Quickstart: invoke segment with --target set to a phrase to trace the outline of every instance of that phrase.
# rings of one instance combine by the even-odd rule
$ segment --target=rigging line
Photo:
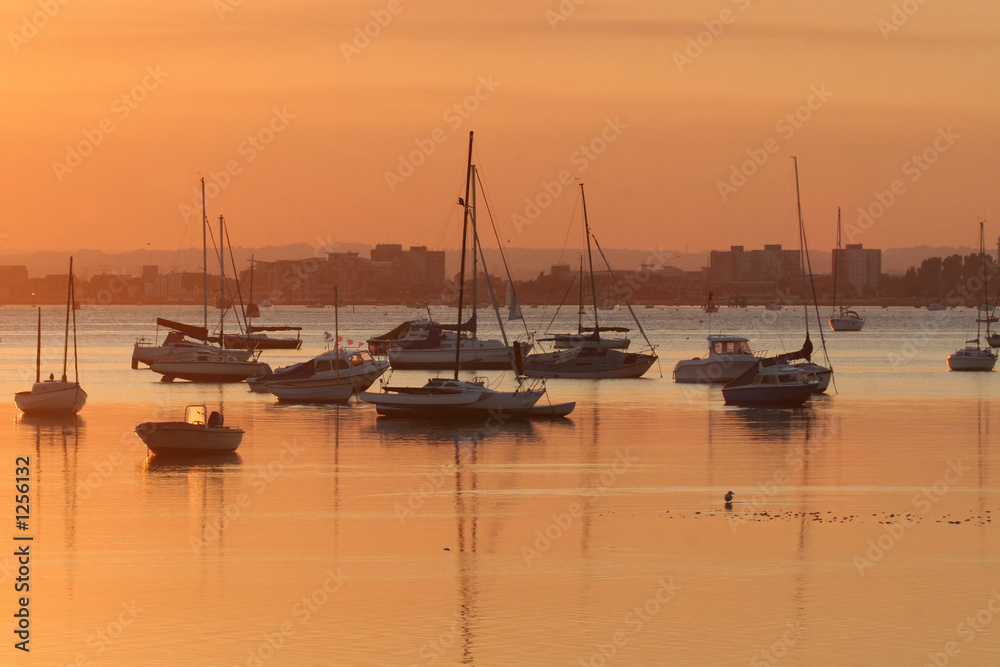
[[[236,290],[240,305],[240,311],[236,310],[234,301],[230,299],[240,332],[249,334],[245,315],[246,309],[242,299],[241,284],[238,274],[231,242],[229,235],[228,226],[224,228],[226,242],[230,249],[230,258],[233,271],[233,275],[237,282],[237,286]],[[233,295],[229,292],[228,281],[226,285],[226,290],[230,297]],[[220,342],[221,347],[225,347],[223,342]],[[239,320],[242,314],[244,321]]]
[[[478,166],[474,175],[482,191],[482,199],[486,206],[487,213],[496,239],[501,260],[503,264],[513,299],[517,301],[516,289],[503,248],[489,201],[489,197]],[[526,336],[530,339],[531,335],[527,327],[524,317],[522,315],[521,320]],[[485,268],[486,262],[484,251],[480,244],[480,253],[482,257],[482,263]],[[488,273],[487,274],[487,281],[495,304],[497,303],[493,293]],[[500,324],[502,332],[504,328],[502,322]],[[478,235],[476,239],[478,243]]]
[[[574,205],[569,217],[570,222],[567,226],[567,231],[555,265],[561,265],[566,251],[569,237],[573,229],[573,222],[575,218],[577,208],[579,207],[579,199],[574,199]],[[554,274],[551,281],[548,294],[546,296],[544,306],[548,306],[551,302],[552,295],[555,290],[556,278]]]
[[[656,350],[650,341],[641,323],[637,317],[633,309],[629,300],[622,289],[620,284],[605,255],[599,243],[591,231],[591,237],[607,267],[609,272],[625,303],[647,345],[652,350]]]
[[[478,235],[477,194],[474,181],[472,192],[472,200],[471,218],[473,234],[473,253],[478,249],[485,277],[485,281],[505,347],[510,347],[500,312],[496,296],[489,273],[483,248]],[[478,167],[473,164],[473,177],[475,181],[481,183],[478,177]]]
[[[812,292],[814,304],[814,308],[817,320],[817,328],[821,339],[821,343],[824,353],[824,357],[829,367],[832,367],[829,357],[825,341],[825,337],[822,326],[822,321],[819,309],[817,294],[814,276],[811,267],[811,259],[809,255],[807,239],[804,227],[803,225],[802,232],[802,238],[806,265],[807,265],[809,273],[809,280]]]
[[[562,306],[564,305],[570,291],[575,284],[579,275],[578,273],[573,275],[570,283],[563,295],[562,299],[557,307],[553,316],[545,328],[546,333],[550,332],[551,328],[558,316]],[[553,287],[555,278],[553,276]]]

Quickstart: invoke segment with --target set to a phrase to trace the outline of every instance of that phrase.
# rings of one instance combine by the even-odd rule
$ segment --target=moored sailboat
[[[833,377],[832,365],[824,366],[813,362],[811,358],[813,347],[809,333],[809,286],[812,282],[812,273],[802,212],[797,163],[797,158],[793,156],[796,196],[797,223],[800,240],[800,266],[802,274],[805,339],[802,349],[792,355],[786,354],[782,356],[807,377],[816,380],[816,393],[822,393],[827,390]],[[813,301],[821,344],[826,362],[829,363],[816,295],[814,283],[812,287]],[[793,358],[801,361],[791,362]]]
[[[38,326],[36,356],[36,378],[31,390],[14,393],[14,400],[17,407],[26,415],[50,415],[55,416],[76,414],[83,409],[88,396],[79,383],[76,330],[75,297],[75,289],[73,273],[73,260],[71,256],[69,264],[69,270],[63,366],[61,378],[57,381],[52,373],[45,382],[40,379],[41,355],[41,308],[38,309]],[[70,382],[67,375],[69,330],[71,312],[72,314],[74,369],[74,381]]]
[[[591,291],[594,305],[594,325],[586,334],[581,322],[578,326],[579,334],[572,338],[572,345],[569,336],[555,339],[557,350],[553,352],[530,354],[523,361],[524,374],[528,377],[545,378],[614,379],[642,377],[657,360],[653,345],[649,341],[630,303],[619,285],[619,289],[627,307],[647,344],[649,352],[623,352],[619,344],[605,345],[601,332],[610,329],[617,331],[629,331],[621,327],[600,327],[598,312],[599,308],[593,265],[591,245],[592,238],[602,256],[608,262],[590,229],[583,182],[580,186]],[[608,273],[618,286],[617,279],[609,264]],[[581,312],[583,308],[582,288],[583,279],[581,270]]]
[[[374,404],[379,415],[423,419],[440,420],[494,417],[498,419],[531,417],[536,404],[545,393],[544,383],[533,383],[526,386],[518,372],[516,389],[512,391],[490,388],[486,378],[477,377],[470,381],[458,379],[461,364],[461,347],[454,348],[453,378],[433,378],[421,386],[383,386],[380,392],[361,392],[360,400]],[[463,208],[462,238],[457,315],[457,333],[461,333],[467,249],[470,226],[472,230],[472,253],[481,252],[476,227],[476,175],[473,161],[473,133],[470,131],[469,141],[465,194],[458,202]],[[515,370],[520,364],[520,347],[512,346]],[[496,301],[493,294],[494,307],[502,334],[506,338]],[[562,415],[572,410],[574,404],[559,405]],[[536,412],[541,416],[551,416],[556,406],[547,411]]]
[[[993,371],[998,355],[990,346],[991,335],[990,330],[990,324],[995,320],[988,306],[983,316],[981,308],[977,307],[976,311],[977,337],[966,341],[966,345],[948,357],[947,362],[950,369],[956,371]],[[985,254],[984,223],[980,221],[980,232],[979,236],[981,273],[983,277],[983,296],[988,295],[988,273],[985,269]],[[981,345],[982,335],[982,326],[985,322],[986,327],[985,338],[987,342],[986,346]]]
[[[177,378],[194,382],[241,382],[266,371],[268,366],[259,362],[254,358],[246,357],[238,353],[232,353],[220,347],[207,350],[193,350],[189,353],[155,361],[150,364],[151,370],[162,375],[162,382],[171,382]],[[219,340],[225,340],[224,324],[225,320],[225,301],[226,287],[224,261],[224,218],[220,215],[219,222],[220,285],[220,323]],[[203,224],[207,229],[207,219],[203,219]],[[207,321],[207,290],[206,292],[206,317]]]
[[[833,290],[834,310],[828,321],[831,330],[839,332],[844,331],[861,331],[866,321],[855,311],[841,304],[838,312],[837,307],[838,285],[843,286],[844,279],[842,267],[844,258],[842,251],[842,237],[840,208],[838,206],[837,233],[837,252],[834,256],[833,278],[834,282]]]

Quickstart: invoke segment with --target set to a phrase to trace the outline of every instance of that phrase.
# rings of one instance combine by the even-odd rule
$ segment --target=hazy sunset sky
[[[804,214],[813,250],[832,247],[838,204],[847,224],[857,225],[859,206],[882,214],[848,236],[868,247],[976,244],[979,218],[986,218],[988,238],[1000,236],[1000,4],[995,0],[931,1],[597,0],[373,0],[177,0],[167,4],[112,0],[7,0],[2,18],[6,43],[0,61],[2,135],[0,251],[171,249],[201,246],[199,176],[209,182],[208,217],[226,216],[234,244],[388,242],[444,248],[458,246],[456,198],[463,186],[468,131],[476,130],[477,157],[502,235],[515,247],[562,247],[578,195],[573,183],[549,201],[543,182],[583,178],[592,225],[604,247],[702,250],[779,243],[795,247],[792,154],[799,159]],[[511,216],[532,214],[526,198],[547,205],[530,225],[515,225]],[[754,154],[763,165],[746,163],[746,182],[732,173]]]

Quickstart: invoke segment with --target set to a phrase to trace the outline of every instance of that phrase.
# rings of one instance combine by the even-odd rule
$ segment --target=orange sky
[[[529,224],[515,225],[511,216],[532,214],[525,198],[546,200],[543,181],[585,179],[591,223],[604,246],[701,250],[778,243],[796,246],[791,154],[799,157],[804,213],[813,250],[832,246],[837,205],[843,206],[845,223],[857,224],[859,206],[880,213],[876,192],[898,189],[885,213],[848,235],[869,247],[976,244],[976,219],[986,218],[988,237],[999,236],[1000,5],[993,0],[942,2],[847,0],[836,2],[721,0],[676,3],[659,0],[509,0],[471,3],[452,0],[179,0],[163,5],[112,0],[8,0],[2,20],[6,44],[0,56],[2,137],[0,251],[200,247],[199,212],[192,207],[199,176],[237,171],[209,202],[209,217],[226,216],[234,243],[247,246],[301,242],[393,242],[451,248],[458,245],[455,198],[462,186],[468,130],[476,130],[478,158],[502,234],[517,247],[562,247],[578,196],[570,185]],[[767,159],[744,183],[730,178],[750,152]],[[434,149],[410,175],[399,159],[419,150],[417,141]],[[686,62],[680,57],[698,37],[704,46]],[[936,161],[921,168],[911,158],[924,153]],[[587,159],[579,148],[588,144],[604,151]],[[375,37],[354,42],[366,25]]]

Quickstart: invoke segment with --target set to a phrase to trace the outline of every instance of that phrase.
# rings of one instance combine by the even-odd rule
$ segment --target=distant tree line
[[[946,257],[931,257],[924,260],[919,267],[911,266],[903,276],[882,275],[880,292],[886,297],[919,297],[945,302],[949,305],[975,305],[984,299],[983,290],[988,286],[990,294],[985,298],[991,302],[1000,288],[1000,266],[988,255],[981,261],[978,252],[964,256],[957,254]]]

